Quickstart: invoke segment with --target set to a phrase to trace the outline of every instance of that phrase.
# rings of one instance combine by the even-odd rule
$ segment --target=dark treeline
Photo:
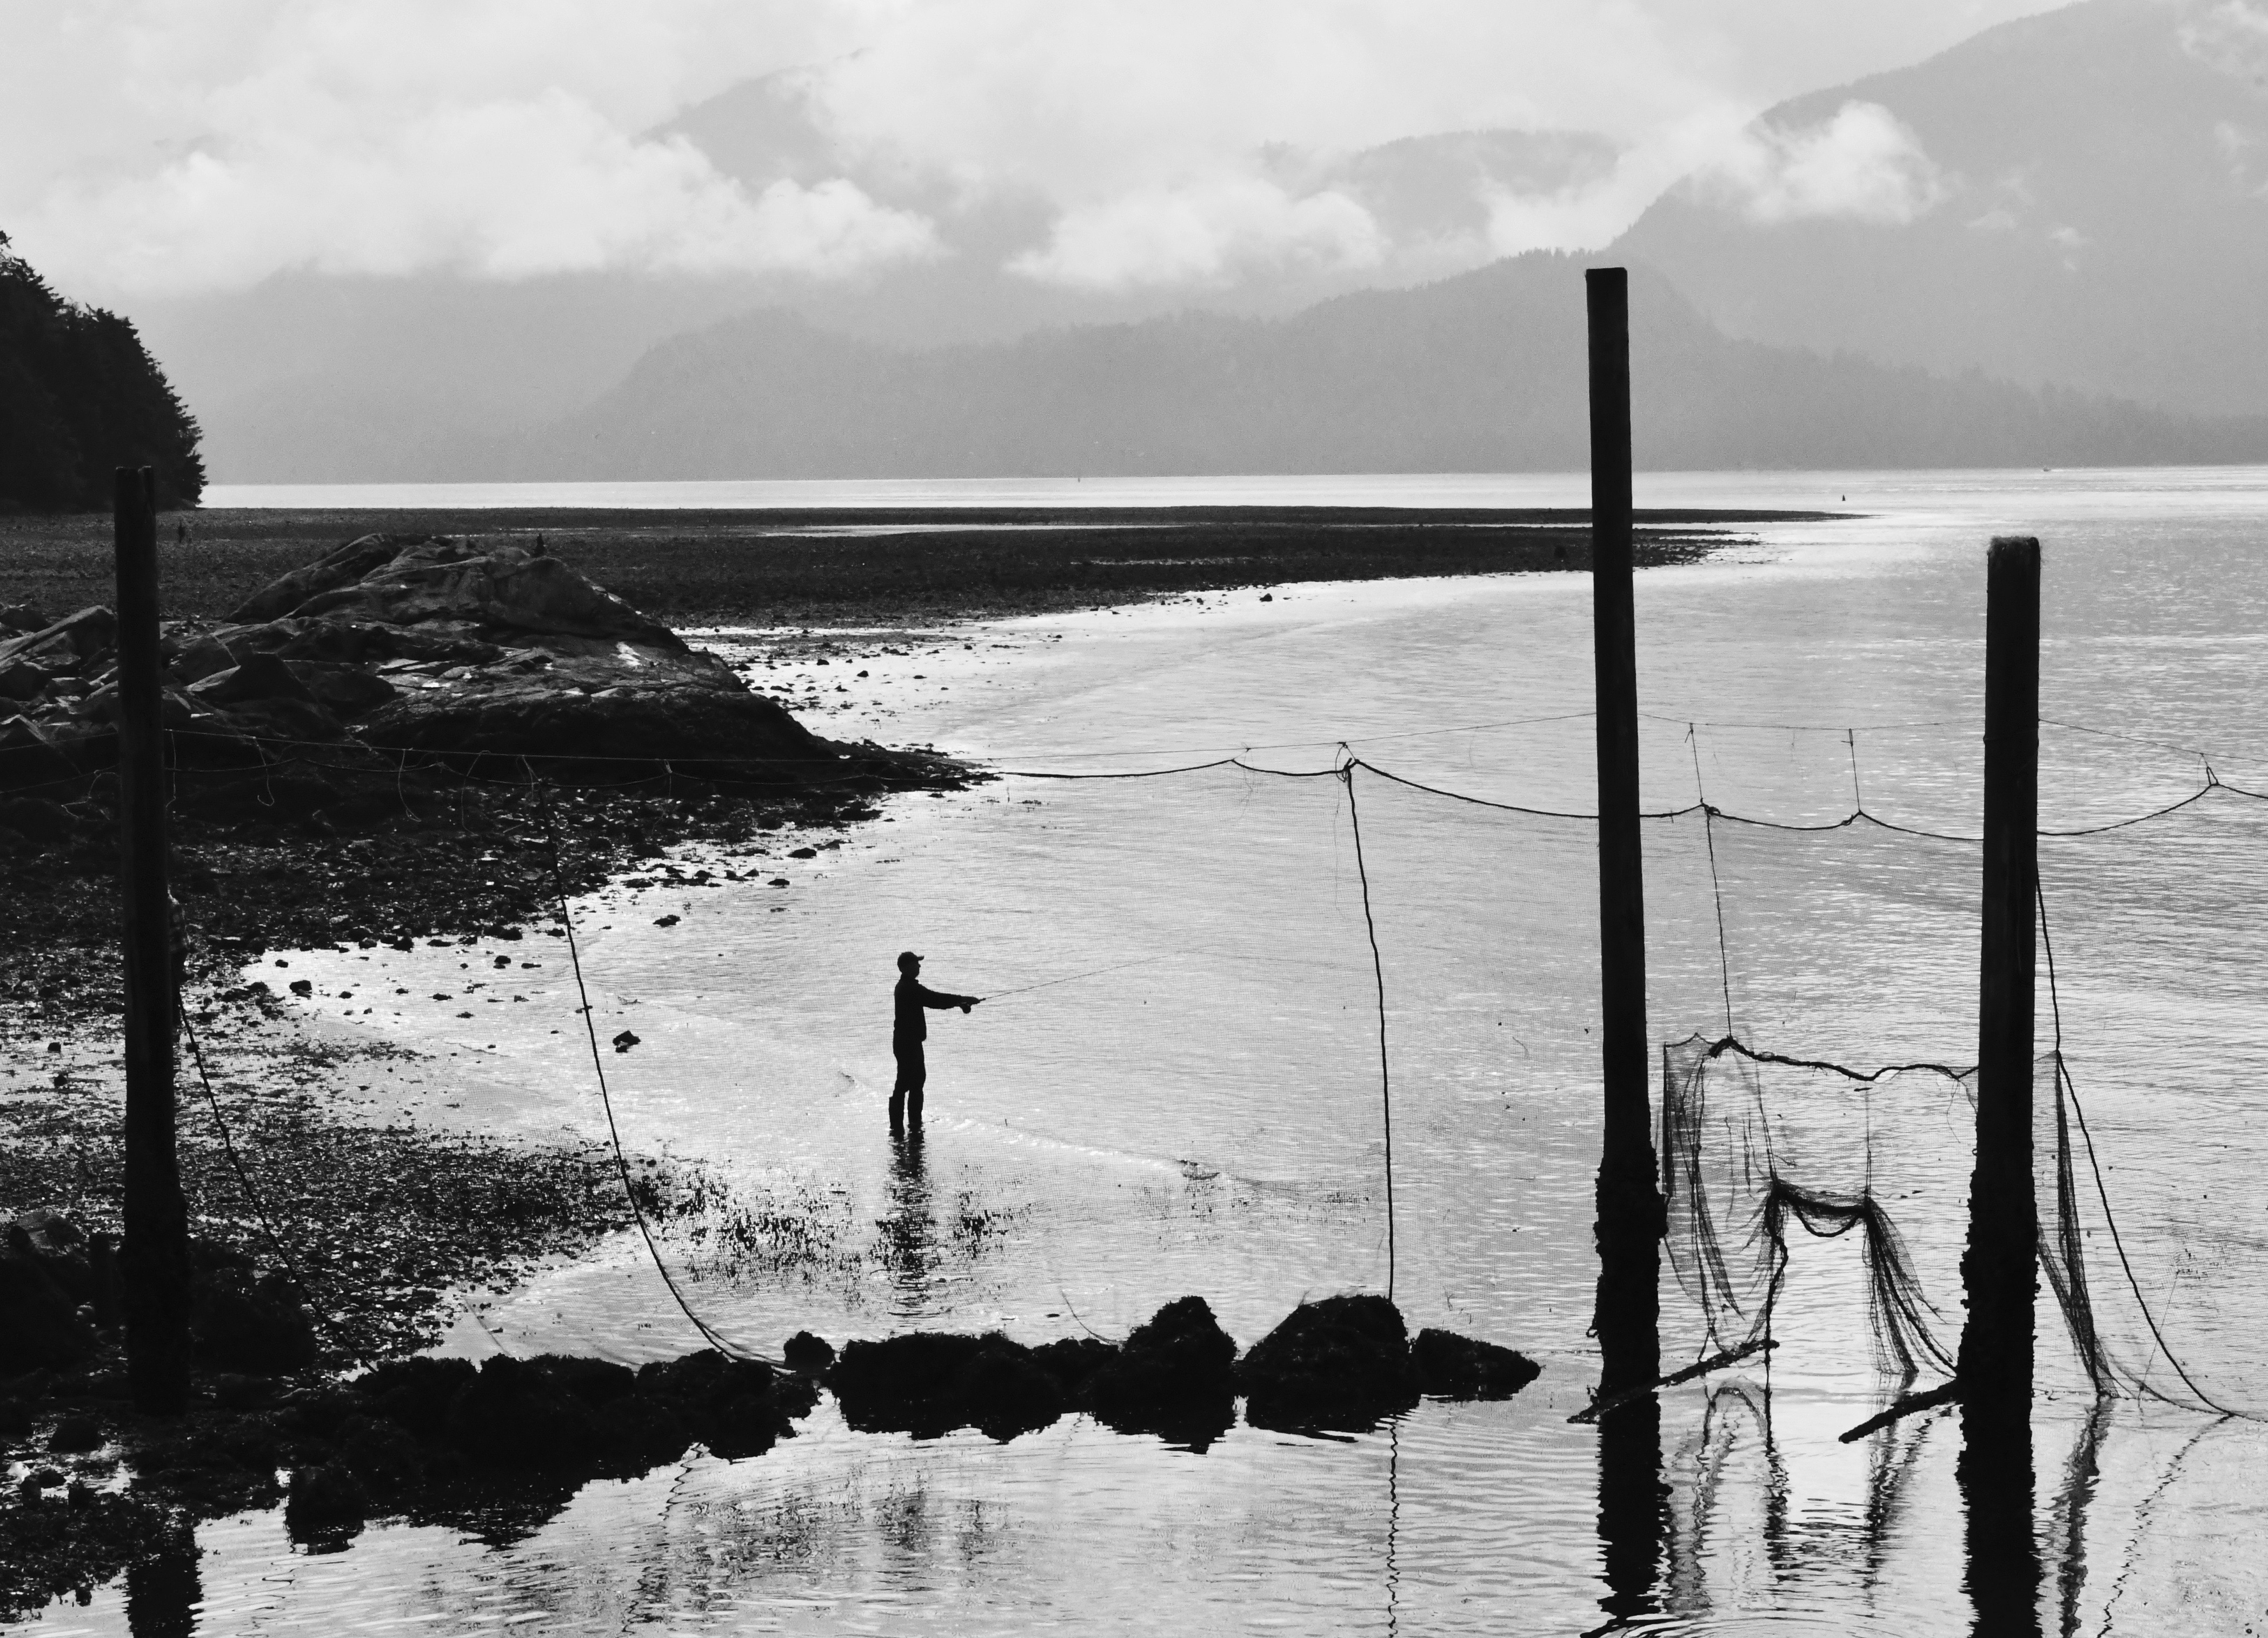
[[[111,470],[119,465],[153,467],[160,508],[195,506],[205,483],[197,425],[144,348],[131,321],[112,312],[68,303],[14,252],[0,232],[0,510],[67,511],[107,508],[111,503]]]
[[[1277,320],[1203,314],[1044,332],[1013,342],[906,351],[826,332],[782,311],[755,313],[659,344],[600,400],[544,431],[436,446],[418,476],[599,479],[1580,470],[1588,459],[1581,261],[1539,252],[1417,289],[1359,292]],[[1635,456],[1648,469],[1949,467],[2247,462],[2268,459],[2268,417],[2200,419],[2055,389],[2042,392],[1973,374],[1956,378],[1727,338],[1660,277],[1636,268],[1631,280]]]

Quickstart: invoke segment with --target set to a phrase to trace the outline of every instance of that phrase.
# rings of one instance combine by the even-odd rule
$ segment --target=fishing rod
[[[993,1001],[1153,963],[1166,958],[1153,957],[1087,971],[1049,981],[994,993],[980,998],[983,1002]]]

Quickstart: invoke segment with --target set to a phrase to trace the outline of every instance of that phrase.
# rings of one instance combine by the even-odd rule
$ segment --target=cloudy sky
[[[1667,183],[1700,165],[1746,191],[1755,210],[1896,210],[1911,199],[1899,131],[1858,107],[1793,147],[1741,134],[1756,111],[1779,99],[1919,59],[1990,25],[2049,8],[2039,0],[0,0],[0,229],[70,294],[104,301],[244,290],[278,272],[461,275],[496,282],[595,270],[852,281],[924,260],[986,253],[1014,277],[1060,287],[1206,286],[1263,267],[1385,268],[1411,249],[1333,166],[1397,139],[1469,130],[1594,132],[1606,158],[1570,180],[1484,199],[1487,252],[1603,243]],[[800,124],[801,161],[770,178],[731,173],[668,124],[707,99],[765,77]],[[1005,200],[1028,226],[1020,241],[975,251],[954,223]]]

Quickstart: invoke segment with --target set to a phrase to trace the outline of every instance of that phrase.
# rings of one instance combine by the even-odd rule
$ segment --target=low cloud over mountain
[[[1730,334],[1948,370],[1977,368],[2024,383],[2052,382],[2192,412],[2268,412],[2268,8],[2255,0],[2085,0],[2081,4],[1997,27],[1920,65],[1799,99],[1769,112],[1734,148],[1655,203],[1609,253],[1655,266]]]

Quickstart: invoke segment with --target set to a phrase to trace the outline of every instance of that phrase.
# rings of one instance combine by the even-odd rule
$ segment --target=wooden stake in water
[[[151,471],[121,467],[114,473],[114,532],[117,588],[117,686],[126,1080],[123,1242],[121,1257],[129,1385],[136,1408],[146,1414],[173,1414],[186,1408],[188,1394],[190,1275],[186,1212],[175,1149],[174,1083],[178,1004],[173,950],[161,691],[155,509]]]
[[[1988,559],[1981,966],[1976,1155],[1971,1183],[1969,1238],[1962,1266],[1967,1309],[1958,1363],[1964,1402],[2005,1414],[2028,1416],[2032,1390],[2037,1234],[2031,1156],[2036,929],[2040,546],[2034,537],[1993,539]]]
[[[2037,894],[2037,780],[2041,552],[2036,538],[1993,539],[1988,556],[1982,927],[1976,1150],[1962,1273],[1967,1311],[1957,1363],[1963,1448],[1956,1470],[1965,1510],[1966,1583],[1979,1632],[2036,1634],[2041,1570],[2034,1528],[2035,1477],[2031,1434],[2037,1242],[2032,1158],[2032,1114]]]
[[[1595,689],[1599,812],[1603,1144],[1596,1186],[1596,1238],[1602,1262],[1594,1319],[1602,1354],[1602,1395],[1651,1384],[1660,1376],[1658,1248],[1665,1228],[1665,1208],[1658,1187],[1650,1109],[1651,1052],[1646,1030],[1644,896],[1638,806],[1638,755],[1634,630],[1631,460],[1627,276],[1624,268],[1599,268],[1586,272],[1589,346]]]

